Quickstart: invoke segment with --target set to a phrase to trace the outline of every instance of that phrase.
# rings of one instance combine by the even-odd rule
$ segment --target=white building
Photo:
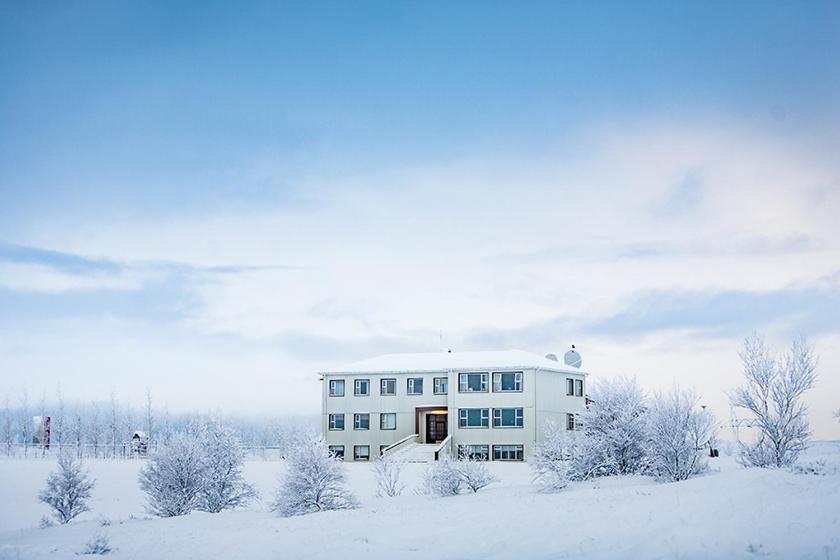
[[[381,453],[425,453],[429,459],[441,453],[456,453],[463,450],[474,456],[491,460],[522,460],[530,455],[536,442],[541,441],[546,421],[551,420],[564,429],[574,429],[576,416],[585,410],[586,373],[571,365],[519,350],[508,351],[389,354],[357,362],[336,370],[320,372],[323,383],[323,432],[330,449],[347,460],[369,460]],[[579,355],[573,350],[567,353],[566,362],[580,364]]]

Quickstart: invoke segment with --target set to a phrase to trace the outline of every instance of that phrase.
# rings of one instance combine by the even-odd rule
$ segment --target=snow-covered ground
[[[476,494],[439,499],[413,494],[425,466],[406,465],[403,476],[409,488],[399,498],[376,498],[370,465],[347,464],[349,483],[363,504],[359,510],[322,513],[287,519],[277,517],[266,508],[283,465],[277,462],[248,462],[245,476],[261,490],[264,500],[247,510],[214,514],[195,513],[181,518],[147,519],[136,478],[141,462],[91,461],[87,464],[97,481],[91,511],[67,526],[37,529],[38,520],[48,511],[35,498],[54,462],[38,460],[0,460],[0,559],[75,558],[92,537],[104,531],[109,536],[116,558],[152,559],[223,558],[429,558],[840,558],[840,442],[819,442],[801,462],[825,459],[833,473],[826,476],[796,475],[783,471],[739,468],[730,456],[715,459],[712,474],[681,483],[659,484],[643,477],[612,478],[577,484],[558,494],[538,494],[531,484],[527,464],[488,464],[500,481]]]

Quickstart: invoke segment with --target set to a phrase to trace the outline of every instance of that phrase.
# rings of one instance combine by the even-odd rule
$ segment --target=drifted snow
[[[360,510],[329,512],[282,519],[267,511],[282,463],[249,462],[244,474],[262,492],[264,501],[247,510],[214,514],[197,513],[172,519],[143,519],[142,496],[135,481],[140,462],[87,462],[99,485],[93,491],[92,511],[65,527],[34,529],[45,510],[34,498],[54,463],[43,461],[0,461],[0,558],[75,559],[86,543],[103,530],[110,536],[114,558],[152,559],[223,558],[332,558],[336,557],[411,558],[840,558],[840,473],[823,476],[795,475],[785,471],[740,468],[728,456],[711,461],[716,473],[679,483],[659,484],[646,477],[616,477],[585,483],[574,483],[558,494],[538,494],[531,484],[528,465],[489,463],[490,470],[501,480],[477,493],[436,499],[413,494],[426,465],[407,464],[403,470],[407,491],[399,498],[377,498],[371,465],[347,464],[349,483],[362,502]],[[840,444],[820,443],[802,459],[826,458],[832,470],[840,464]],[[102,528],[96,519],[105,514],[112,524]]]

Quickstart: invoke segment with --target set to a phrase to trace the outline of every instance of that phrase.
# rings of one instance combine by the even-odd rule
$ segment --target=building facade
[[[366,461],[377,457],[382,451],[399,442],[412,440],[420,444],[451,444],[451,449],[486,460],[524,460],[532,453],[534,445],[542,439],[545,425],[549,420],[562,429],[575,430],[578,416],[585,410],[586,374],[579,369],[548,358],[517,350],[510,351],[406,354],[392,354],[361,361],[333,371],[320,372],[323,385],[322,427],[326,442],[334,453],[349,461]]]

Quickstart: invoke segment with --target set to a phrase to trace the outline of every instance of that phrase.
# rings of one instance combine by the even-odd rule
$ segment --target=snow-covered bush
[[[461,473],[458,468],[457,462],[446,456],[442,456],[439,460],[432,463],[426,470],[423,481],[423,492],[440,497],[456,495],[460,493],[463,480]]]
[[[285,517],[305,514],[328,510],[349,509],[357,507],[358,503],[354,495],[346,488],[344,466],[342,462],[331,454],[322,439],[318,438],[297,442],[290,450],[287,457],[287,471],[281,481],[272,509]]]
[[[457,464],[457,468],[464,486],[465,486],[474,493],[496,481],[496,479],[489,471],[485,462],[470,457],[465,449],[461,454],[459,462]]]
[[[745,410],[751,415],[759,434],[755,443],[741,443],[740,461],[748,466],[767,467],[790,467],[806,448],[810,434],[806,407],[802,400],[804,393],[813,387],[816,381],[816,358],[812,349],[803,338],[794,340],[787,354],[780,361],[772,357],[763,338],[755,333],[745,341],[743,350],[740,354],[744,366],[745,384],[735,390],[730,398],[732,406]]]
[[[94,538],[87,542],[81,553],[83,555],[104,555],[110,553],[112,549],[109,538],[106,533],[99,533]]]
[[[544,427],[544,436],[543,441],[537,444],[530,462],[534,482],[545,492],[554,492],[564,489],[568,484],[571,478],[570,474],[572,461],[575,455],[574,442],[552,421],[547,421]]]
[[[203,446],[205,454],[203,468],[204,472],[202,488],[200,493],[201,499],[200,509],[213,514],[226,509],[241,507],[257,497],[256,489],[245,481],[242,473],[244,454],[237,436],[233,430],[216,421],[211,421],[203,431]]]
[[[620,378],[615,380],[603,380],[593,385],[590,395],[593,401],[582,416],[583,432],[584,437],[579,439],[575,463],[576,478],[588,478],[594,476],[633,474],[643,472],[646,466],[644,446],[646,439],[646,426],[644,418],[647,408],[645,395],[634,378]]]
[[[89,510],[88,501],[95,482],[89,478],[87,471],[83,469],[80,462],[67,452],[59,455],[58,470],[48,475],[47,486],[39,494],[38,499],[52,508],[54,517],[64,525],[80,514]]]
[[[714,433],[714,421],[711,413],[697,407],[697,399],[692,393],[676,388],[665,394],[658,394],[653,398],[647,414],[648,434],[646,449],[649,462],[649,471],[660,480],[669,481],[685,480],[703,472],[708,469],[706,458],[706,449]]]
[[[404,489],[404,485],[400,480],[402,464],[394,460],[391,456],[383,455],[374,462],[373,468],[377,484],[377,496],[384,497],[392,497],[400,495]]]
[[[39,523],[39,528],[44,529],[49,528],[55,526],[55,524],[53,520],[48,517],[48,516],[45,515],[40,518]]]
[[[828,466],[825,460],[815,460],[801,464],[794,464],[790,469],[794,474],[824,476],[828,475],[831,471]]]
[[[202,443],[203,437],[200,430],[192,429],[187,432],[178,432],[171,434],[167,441],[159,443],[156,452],[152,454],[148,462],[140,471],[139,482],[142,489],[147,495],[147,512],[162,517],[185,515],[201,507],[206,483],[205,468],[205,454]]]

